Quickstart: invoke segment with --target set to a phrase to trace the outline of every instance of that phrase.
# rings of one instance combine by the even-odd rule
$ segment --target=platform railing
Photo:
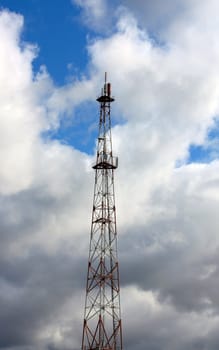
[[[113,156],[109,154],[101,154],[99,155],[98,156],[96,162],[92,167],[95,169],[100,169],[104,168],[111,169],[116,169],[118,166],[118,157]]]

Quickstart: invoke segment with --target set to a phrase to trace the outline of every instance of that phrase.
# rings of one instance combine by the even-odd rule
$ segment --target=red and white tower
[[[86,295],[82,342],[82,350],[122,350],[122,332],[121,321],[120,296],[119,269],[117,251],[117,238],[116,215],[114,188],[114,171],[118,166],[118,158],[113,156],[112,148],[110,106],[114,100],[111,96],[111,85],[107,81],[105,73],[105,83],[101,95],[97,100],[100,104],[99,131],[98,137],[96,162],[93,168],[95,171],[95,181],[90,241],[86,291]]]

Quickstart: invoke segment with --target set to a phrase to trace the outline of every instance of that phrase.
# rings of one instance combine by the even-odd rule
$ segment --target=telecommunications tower
[[[107,77],[105,72],[105,83],[100,96],[97,100],[100,104],[99,129],[97,144],[96,164],[92,167],[95,171],[95,179],[92,218],[89,253],[84,318],[82,341],[82,350],[122,350],[122,332],[121,321],[120,298],[119,270],[117,252],[117,240],[116,213],[114,193],[114,171],[118,166],[118,158],[113,156],[112,148],[110,106],[114,100],[111,96],[111,85],[107,81]]]

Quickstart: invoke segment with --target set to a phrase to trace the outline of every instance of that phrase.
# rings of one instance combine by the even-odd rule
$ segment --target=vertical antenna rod
[[[122,333],[121,320],[119,270],[117,252],[117,239],[116,216],[114,189],[114,171],[118,166],[118,158],[113,156],[112,147],[111,129],[110,104],[115,100],[111,96],[111,85],[107,81],[107,75],[105,72],[105,81],[101,96],[97,100],[100,104],[99,129],[97,147],[96,164],[92,167],[95,171],[95,179],[92,218],[89,253],[84,318],[82,341],[82,350],[122,350]]]

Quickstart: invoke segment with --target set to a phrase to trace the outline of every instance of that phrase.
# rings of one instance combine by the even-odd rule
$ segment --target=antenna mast
[[[95,179],[92,218],[89,253],[84,318],[82,341],[82,350],[122,350],[122,333],[121,320],[119,270],[117,252],[117,239],[116,216],[114,189],[114,171],[118,166],[118,158],[113,156],[112,147],[110,105],[115,100],[111,96],[111,84],[107,82],[107,73],[105,73],[105,81],[101,96],[97,100],[100,104],[99,131],[98,136],[96,162],[93,167],[95,171]]]

